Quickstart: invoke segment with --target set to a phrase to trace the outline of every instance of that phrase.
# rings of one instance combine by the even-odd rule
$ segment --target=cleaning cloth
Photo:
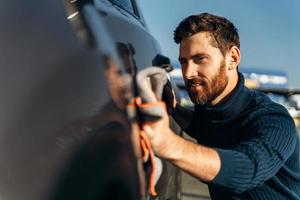
[[[138,72],[136,79],[139,92],[139,96],[141,99],[141,105],[140,110],[143,114],[151,119],[162,118],[165,112],[164,109],[164,104],[165,103],[161,102],[163,92],[163,88],[164,86],[167,82],[167,75],[164,69],[163,69],[156,67],[148,67]]]

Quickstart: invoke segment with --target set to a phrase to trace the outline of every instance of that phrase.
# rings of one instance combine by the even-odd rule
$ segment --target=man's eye
[[[197,57],[193,59],[195,63],[200,63],[204,61],[205,59],[205,57]]]

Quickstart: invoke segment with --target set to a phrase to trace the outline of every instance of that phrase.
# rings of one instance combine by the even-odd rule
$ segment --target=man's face
[[[183,76],[185,83],[187,89],[190,97],[194,104],[199,105],[212,104],[213,100],[220,96],[226,87],[228,83],[228,78],[227,73],[226,62],[220,50],[212,45],[212,39],[209,33],[205,32],[201,32],[192,36],[181,41],[180,45],[180,49],[179,62],[181,63]]]

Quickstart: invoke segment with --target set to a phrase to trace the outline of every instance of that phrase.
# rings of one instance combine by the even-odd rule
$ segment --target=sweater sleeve
[[[227,187],[238,193],[241,193],[262,184],[276,174],[295,149],[296,141],[298,138],[297,132],[293,121],[289,116],[277,114],[275,115],[268,115],[261,117],[257,120],[249,127],[248,131],[255,131],[256,136],[242,142],[232,149],[216,149],[221,159],[221,168],[218,174],[212,182],[213,183]]]

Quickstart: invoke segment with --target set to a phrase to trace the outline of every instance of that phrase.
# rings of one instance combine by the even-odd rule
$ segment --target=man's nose
[[[197,67],[194,63],[190,62],[189,63],[188,62],[185,70],[184,75],[187,79],[189,79],[193,77],[197,76]]]

